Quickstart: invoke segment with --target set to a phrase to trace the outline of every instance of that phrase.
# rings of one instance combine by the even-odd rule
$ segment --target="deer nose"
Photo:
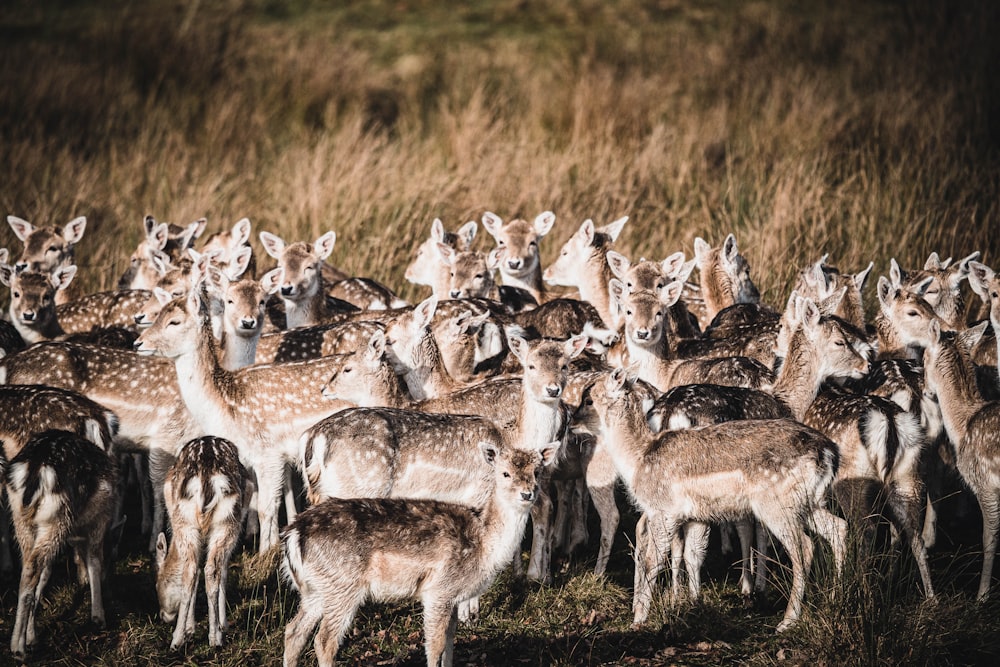
[[[522,500],[530,502],[534,500],[534,492],[529,491],[527,492],[523,491],[520,493]]]
[[[283,285],[281,288],[281,294],[284,296],[291,296],[295,288],[291,285]]]
[[[640,329],[635,332],[636,338],[640,340],[647,340],[650,335],[650,331],[647,329]]]
[[[141,313],[140,314],[136,314],[133,318],[135,323],[138,324],[142,324],[145,320],[145,314]]]
[[[450,289],[449,294],[452,299],[456,299],[460,298],[461,294],[461,290],[451,290]]]
[[[143,344],[141,340],[138,339],[133,342],[132,346],[134,350],[138,351],[142,346],[142,344]]]
[[[28,262],[18,262],[14,264],[15,268],[15,272],[20,273],[28,268]]]
[[[550,385],[546,387],[547,394],[551,397],[556,398],[560,396],[562,391],[562,387],[555,385]]]
[[[240,322],[242,328],[249,330],[256,328],[256,318],[242,318]]]
[[[35,313],[32,311],[24,311],[21,316],[23,321],[30,322],[35,320]]]
[[[507,263],[509,268],[513,270],[516,270],[522,267],[522,259],[510,259]]]

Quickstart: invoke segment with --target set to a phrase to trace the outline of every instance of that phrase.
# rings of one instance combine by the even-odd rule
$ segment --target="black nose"
[[[521,266],[521,260],[517,259],[513,260],[509,260],[508,263],[509,268],[515,270],[520,268]]]
[[[35,316],[34,312],[30,311],[26,311],[22,313],[22,319],[25,321],[34,321],[35,317]]]
[[[15,264],[15,271],[16,273],[20,273],[27,269],[28,267],[28,263],[24,262],[19,262]]]
[[[645,340],[649,338],[650,332],[647,330],[637,330],[636,333],[636,338],[640,340]]]
[[[142,341],[137,339],[133,343],[133,349],[138,350],[142,345]]]
[[[133,317],[133,318],[136,324],[141,324],[144,320],[144,314],[138,314]]]
[[[281,294],[284,296],[290,296],[292,293],[294,288],[293,287],[289,285],[290,286],[282,286],[281,289]]]
[[[561,394],[561,387],[555,386],[550,386],[545,389],[550,397],[559,397]]]
[[[533,500],[534,494],[533,492],[523,492],[522,490],[521,495],[522,499],[526,501],[530,501]]]
[[[454,299],[458,299],[461,295],[461,290],[450,290],[449,295]]]
[[[241,324],[242,328],[247,329],[251,329],[255,328],[256,324],[256,318],[252,318],[248,319],[246,318],[241,319]]]

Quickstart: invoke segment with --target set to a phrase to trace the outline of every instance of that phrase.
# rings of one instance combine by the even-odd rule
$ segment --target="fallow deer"
[[[845,523],[825,509],[826,496],[836,472],[838,459],[836,445],[821,434],[791,420],[762,420],[724,423],[694,430],[670,431],[654,436],[645,420],[643,406],[630,389],[636,378],[620,367],[598,379],[585,394],[576,419],[593,433],[602,433],[609,452],[632,497],[648,517],[649,538],[637,562],[634,623],[643,623],[648,615],[652,583],[679,528],[689,521],[739,520],[755,516],[782,543],[792,563],[793,581],[788,605],[778,631],[789,629],[800,617],[806,577],[814,549],[805,527],[818,531],[832,545],[838,570],[844,559]]]
[[[195,221],[184,227],[168,223],[158,223],[152,215],[146,215],[143,222],[145,235],[130,258],[129,267],[119,280],[118,290],[135,289],[151,290],[157,283],[161,274],[156,264],[164,266],[181,258],[185,252],[202,233],[207,222],[204,218]]]
[[[714,248],[698,236],[694,242],[694,252],[700,275],[700,293],[704,306],[704,311],[696,312],[701,328],[705,330],[723,309],[738,304],[755,304],[759,302],[759,293],[750,276],[750,265],[739,251],[734,235],[730,233],[719,248]]]
[[[56,295],[68,287],[77,271],[77,267],[73,265],[57,267],[52,273],[31,271],[26,270],[19,273],[12,266],[0,263],[0,282],[9,287],[11,292],[9,311],[10,320],[24,341],[29,344],[61,337],[66,333],[59,324],[56,313]]]
[[[191,440],[182,447],[165,481],[164,491],[172,532],[169,548],[164,533],[158,533],[156,544],[156,585],[161,617],[166,623],[176,622],[170,647],[177,650],[192,637],[195,629],[194,610],[199,577],[198,568],[204,557],[204,576],[208,607],[208,637],[210,646],[221,646],[226,625],[226,584],[230,557],[239,540],[246,508],[252,491],[250,476],[240,461],[236,445],[221,438],[208,436]]]
[[[696,260],[685,262],[684,252],[673,253],[661,262],[655,262],[643,259],[633,265],[627,257],[615,251],[609,251],[607,255],[608,263],[614,275],[624,286],[624,294],[643,291],[659,294],[670,282],[679,281],[687,285],[687,281],[696,264]],[[690,313],[682,297],[670,307],[668,313],[669,317],[670,335],[678,339],[688,339],[695,338],[701,333],[696,320]]]
[[[542,277],[539,249],[539,242],[551,229],[555,221],[555,215],[550,211],[545,211],[534,218],[531,223],[521,219],[515,219],[504,223],[500,217],[491,212],[484,213],[482,217],[483,228],[495,239],[499,253],[499,269],[505,285],[524,289],[540,304],[548,300],[548,295]]]
[[[405,279],[413,284],[430,286],[434,294],[442,294],[447,292],[447,285],[450,277],[446,266],[438,261],[437,243],[442,243],[459,252],[468,251],[477,233],[477,224],[474,220],[467,223],[454,233],[445,231],[442,221],[436,217],[432,223],[430,236],[416,250],[413,258],[405,271]]]
[[[16,271],[32,270],[41,273],[51,273],[58,267],[73,264],[75,247],[81,240],[86,227],[86,218],[81,216],[70,221],[60,230],[54,226],[36,227],[27,221],[9,214],[7,221],[17,237],[24,245],[21,256],[14,264]],[[67,294],[61,294],[60,303],[68,299]]]
[[[36,643],[36,611],[50,574],[54,559],[67,543],[71,543],[84,562],[90,587],[91,620],[103,627],[105,619],[101,588],[104,541],[112,514],[116,484],[116,467],[108,454],[86,439],[66,431],[48,430],[33,436],[7,465],[4,478],[23,562],[19,587],[17,610],[11,638],[11,651],[16,659],[23,661],[28,648]]]
[[[977,251],[954,263],[951,258],[941,260],[936,252],[931,253],[922,270],[905,271],[901,269],[894,259],[891,260],[890,275],[893,285],[902,287],[907,290],[924,285],[925,280],[930,279],[928,284],[917,292],[927,301],[938,315],[954,329],[961,329],[965,323],[965,305],[961,290],[961,282],[969,276],[969,263],[979,258],[981,254]]]
[[[317,625],[316,654],[321,665],[332,665],[340,644],[361,604],[369,597],[377,599],[420,598],[423,608],[427,665],[451,667],[456,623],[455,604],[482,594],[518,549],[529,513],[537,495],[540,472],[553,461],[558,444],[553,443],[537,451],[498,449],[482,443],[478,448],[484,466],[492,466],[493,490],[486,505],[480,509],[427,500],[377,499],[331,499],[302,512],[282,535],[284,575],[300,593],[299,609],[285,629],[284,665],[294,667]]]

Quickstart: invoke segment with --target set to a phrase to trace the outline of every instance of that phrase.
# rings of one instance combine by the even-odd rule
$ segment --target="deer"
[[[543,280],[550,284],[578,288],[581,299],[590,303],[598,312],[605,327],[617,330],[619,322],[614,313],[607,283],[613,276],[606,256],[628,220],[626,215],[603,227],[597,228],[592,220],[587,219],[562,247],[556,261],[543,271]]]
[[[105,619],[102,595],[102,566],[104,542],[115,501],[116,469],[111,457],[91,441],[66,431],[48,430],[32,436],[6,465],[4,478],[14,522],[15,533],[22,553],[23,561],[19,585],[17,609],[10,645],[14,658],[23,662],[28,648],[36,643],[36,610],[51,572],[52,564],[59,552],[67,543],[72,544],[85,563],[90,592],[92,622],[103,628]]]
[[[86,226],[86,218],[82,216],[73,219],[60,230],[53,226],[37,227],[18,217],[9,214],[7,221],[17,238],[23,242],[24,246],[21,256],[14,264],[15,270],[19,272],[30,269],[42,273],[52,273],[57,267],[73,264],[75,246],[79,243],[83,236]],[[60,295],[61,302],[68,300],[67,294]]]
[[[977,261],[969,261],[969,283],[975,293],[981,300],[980,319],[989,319],[993,311],[1000,307],[1000,280],[991,268]],[[1000,338],[993,332],[993,336],[984,335],[973,351],[973,361],[980,365],[997,366],[999,355]]]
[[[171,649],[179,649],[192,637],[195,629],[194,610],[199,577],[198,566],[204,555],[204,576],[208,607],[208,637],[210,646],[222,646],[226,622],[226,583],[230,558],[239,540],[253,485],[249,474],[240,461],[237,447],[226,439],[206,435],[183,444],[165,481],[164,490],[172,531],[169,547],[164,533],[158,533],[155,552],[156,584],[161,619],[168,623],[176,622],[170,645]]]
[[[31,271],[16,272],[14,267],[0,262],[0,282],[9,287],[11,292],[11,300],[9,306],[10,320],[25,343],[32,344],[45,340],[51,340],[65,336],[65,332],[58,322],[56,307],[56,295],[68,287],[77,271],[77,267],[73,265],[57,267],[52,273]]]
[[[335,275],[325,260],[332,252],[337,236],[331,231],[324,234],[310,246],[302,242],[287,244],[279,237],[266,231],[259,234],[266,253],[278,260],[278,266],[285,271],[280,280],[281,296],[285,305],[287,328],[293,328],[337,319],[337,315],[345,311],[344,305],[351,305],[351,309],[380,310],[403,307],[407,304],[386,287],[375,281],[367,278],[352,278],[337,270]]]
[[[792,563],[793,581],[785,614],[777,629],[779,633],[793,627],[800,617],[806,578],[814,548],[805,528],[819,532],[832,546],[838,571],[844,560],[846,524],[825,508],[827,494],[838,467],[837,445],[821,434],[789,419],[728,422],[694,430],[667,431],[654,436],[647,423],[641,400],[630,390],[638,376],[620,367],[603,374],[585,391],[576,421],[592,433],[601,433],[615,466],[626,485],[633,500],[647,516],[648,537],[640,542],[641,554],[637,559],[633,608],[635,625],[643,623],[648,616],[652,583],[680,527],[691,521],[741,520],[754,516],[782,543]],[[672,552],[676,567],[681,555]]]
[[[1000,447],[996,425],[1000,415],[1000,401],[984,401],[977,387],[970,352],[987,326],[985,322],[959,333],[949,334],[943,331],[939,323],[935,321],[929,324],[924,347],[924,362],[926,390],[934,395],[940,405],[945,430],[954,445],[955,464],[962,478],[975,496],[980,506],[983,519],[983,565],[977,595],[978,600],[985,599],[989,593],[994,560],[997,547],[997,534],[1000,523],[1000,491],[996,481],[1000,476],[996,454]],[[1000,325],[994,316],[993,327]]]
[[[209,236],[202,245],[201,254],[211,254],[215,256],[217,265],[223,270],[236,270],[244,264],[242,256],[246,249],[250,247],[250,257],[245,261],[245,267],[238,271],[237,275],[246,275],[250,278],[256,277],[256,260],[249,242],[251,234],[251,224],[249,218],[240,218],[230,230],[215,233]],[[238,261],[236,265],[231,265],[234,260]]]
[[[964,325],[965,302],[961,292],[961,283],[970,275],[969,263],[980,258],[980,252],[976,251],[964,258],[953,263],[951,258],[941,260],[936,252],[932,252],[925,263],[922,270],[906,271],[902,270],[893,258],[890,263],[890,278],[894,285],[898,285],[906,289],[923,284],[926,279],[930,278],[929,284],[919,292],[941,318],[954,329],[961,329]]]
[[[624,285],[613,277],[609,282],[609,291],[624,316],[624,338],[629,359],[638,364],[640,376],[661,391],[666,391],[675,386],[697,382],[708,382],[758,388],[773,383],[773,372],[758,361],[745,357],[682,359],[677,358],[665,324],[667,309],[678,301],[684,284],[677,280],[664,287],[658,295],[648,292],[636,292],[625,294]]]
[[[700,276],[700,295],[705,310],[695,309],[702,330],[707,329],[720,312],[729,307],[740,304],[759,304],[759,293],[750,276],[750,265],[739,251],[734,235],[729,233],[719,248],[714,248],[700,237],[694,239],[694,253]]]
[[[177,261],[203,232],[207,223],[206,219],[202,218],[183,227],[170,223],[158,223],[153,215],[146,215],[143,221],[144,237],[130,257],[129,266],[118,282],[118,290],[137,289],[150,290],[158,283],[161,273],[159,267],[168,265],[172,261]]]
[[[554,460],[559,443],[552,443],[538,450],[504,449],[482,442],[478,447],[483,466],[492,469],[493,490],[482,509],[430,500],[408,499],[329,499],[302,512],[282,534],[282,573],[300,594],[299,610],[285,628],[284,665],[294,667],[314,630],[319,626],[315,641],[316,655],[321,665],[331,665],[358,608],[367,597],[380,600],[420,598],[423,610],[427,665],[451,667],[456,626],[455,604],[482,594],[518,550],[529,512],[538,494],[540,472]]]
[[[113,440],[118,430],[118,418],[113,412],[77,393],[57,388],[35,385],[0,385],[0,443],[7,460],[14,459],[33,434],[55,429],[71,432],[94,443],[97,447],[110,454]],[[0,571],[9,572],[13,567],[13,559],[9,546],[10,542],[9,523],[0,518]]]
[[[338,360],[325,358],[280,364],[252,366],[230,371],[221,366],[210,319],[203,311],[201,294],[196,288],[186,298],[170,301],[152,325],[136,341],[136,350],[142,354],[158,353],[172,361],[180,394],[194,421],[202,430],[237,443],[242,461],[256,472],[259,502],[257,509],[260,516],[259,548],[263,552],[278,542],[278,501],[284,482],[286,464],[294,465],[298,457],[298,437],[308,427],[346,405],[324,399],[318,390]],[[285,498],[287,512],[294,515],[294,501],[288,488]]]
[[[671,282],[681,281],[687,289],[687,281],[696,264],[696,260],[686,261],[684,252],[676,252],[659,262],[655,262],[643,259],[633,265],[627,257],[615,251],[608,251],[607,256],[608,264],[613,274],[624,286],[624,294],[643,291],[659,294],[664,287]],[[689,312],[682,297],[668,310],[670,330],[670,335],[678,339],[695,339],[701,334],[697,322]]]
[[[459,252],[469,251],[477,233],[478,227],[476,221],[469,221],[455,233],[445,231],[443,223],[438,217],[432,221],[430,236],[418,246],[410,263],[406,268],[404,276],[407,281],[419,285],[426,285],[432,287],[433,294],[443,294],[447,292],[447,287],[450,277],[446,266],[438,261],[437,243],[442,243]]]
[[[487,211],[482,216],[483,228],[495,239],[499,253],[499,269],[504,284],[525,290],[540,304],[550,299],[542,277],[539,247],[540,240],[551,231],[555,221],[555,214],[550,211],[545,211],[536,216],[531,223],[521,219],[515,219],[504,223],[502,219],[494,213]]]

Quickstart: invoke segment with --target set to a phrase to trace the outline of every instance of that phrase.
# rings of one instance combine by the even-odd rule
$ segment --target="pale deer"
[[[825,508],[826,496],[836,472],[838,457],[836,445],[821,434],[791,420],[762,420],[724,423],[694,430],[668,431],[655,436],[647,425],[641,401],[630,390],[636,378],[619,367],[596,381],[585,394],[576,419],[593,433],[603,433],[606,446],[635,503],[646,513],[649,534],[637,566],[633,611],[636,625],[645,621],[649,610],[652,583],[679,528],[690,521],[736,520],[755,517],[782,543],[792,563],[793,579],[789,601],[778,632],[792,627],[800,617],[806,577],[812,559],[813,545],[805,530],[807,526],[820,533],[831,544],[838,567],[843,563],[846,525]]]
[[[562,247],[556,261],[543,271],[543,280],[550,284],[578,288],[581,299],[590,303],[600,315],[604,326],[617,330],[619,322],[614,312],[608,288],[608,282],[613,276],[606,254],[612,247],[628,219],[624,217],[598,229],[592,220],[587,219]]]
[[[116,469],[111,457],[87,439],[65,431],[49,430],[33,436],[7,465],[4,479],[23,560],[19,586],[17,610],[11,638],[11,651],[16,659],[23,661],[28,648],[36,643],[36,611],[49,578],[54,559],[67,543],[71,543],[85,564],[89,582],[92,621],[103,627],[105,620],[101,586],[104,542],[113,509],[116,484]]]
[[[118,290],[133,289],[151,290],[158,281],[161,273],[156,264],[165,265],[181,258],[185,252],[202,233],[207,222],[204,218],[195,221],[184,227],[168,223],[158,223],[152,215],[146,215],[143,222],[145,236],[130,257],[129,266],[118,281]]]
[[[16,271],[20,272],[28,269],[42,273],[50,273],[60,266],[67,266],[74,263],[74,248],[81,240],[86,227],[86,218],[81,216],[70,221],[60,230],[53,226],[37,227],[19,217],[8,215],[7,221],[17,237],[24,245],[21,256],[14,264]],[[60,303],[68,299],[67,294],[61,294]]]
[[[260,549],[264,551],[277,542],[279,497],[284,483],[286,464],[294,465],[298,457],[298,437],[308,427],[345,405],[324,400],[319,389],[337,360],[326,358],[281,364],[253,366],[230,371],[223,368],[218,358],[217,345],[208,315],[202,312],[202,299],[197,289],[187,297],[169,302],[157,319],[136,341],[136,350],[144,354],[158,353],[172,359],[181,396],[193,419],[203,430],[236,443],[242,461],[254,470],[257,476],[260,523]],[[286,510],[293,515],[294,504],[286,493]]]
[[[683,285],[680,281],[669,283],[658,295],[648,292],[635,292],[625,295],[623,283],[616,279],[610,279],[609,290],[624,316],[624,338],[629,360],[638,365],[640,377],[664,392],[674,386],[702,382],[759,388],[772,384],[774,377],[773,372],[758,361],[745,357],[720,357],[689,359],[677,358],[666,324],[666,311],[679,299]]]
[[[301,513],[283,535],[283,572],[300,594],[299,610],[285,629],[284,665],[294,667],[317,625],[316,654],[320,665],[331,665],[358,608],[367,599],[421,599],[423,610],[427,665],[451,667],[456,626],[455,604],[482,594],[518,549],[530,509],[538,493],[540,472],[554,460],[557,442],[535,451],[500,449],[480,443],[478,455],[492,471],[493,489],[486,504],[480,509],[428,500],[374,499],[330,499]]]
[[[454,233],[445,231],[442,221],[436,217],[432,223],[430,237],[420,244],[405,271],[405,279],[413,284],[430,286],[434,294],[442,294],[447,292],[447,285],[450,278],[448,268],[438,261],[437,243],[442,243],[460,252],[468,251],[477,233],[477,224],[474,220],[467,223]]]
[[[989,593],[1000,523],[1000,467],[1000,402],[984,402],[976,385],[975,374],[969,351],[975,344],[985,328],[985,322],[959,334],[947,335],[936,321],[929,325],[924,352],[924,362],[927,390],[935,395],[940,405],[945,429],[954,446],[956,467],[979,503],[983,519],[983,566],[977,596],[983,600]]]
[[[449,268],[449,278],[447,292],[434,295],[441,299],[485,298],[497,301],[501,301],[494,274],[500,264],[500,254],[496,248],[488,254],[477,251],[457,251],[443,243],[437,245],[439,259]]]
[[[938,315],[954,329],[960,329],[964,326],[965,308],[964,298],[961,292],[961,284],[969,275],[969,263],[980,258],[980,252],[976,251],[964,258],[953,263],[951,258],[941,260],[936,252],[931,253],[922,270],[903,271],[893,258],[891,262],[890,277],[894,286],[900,286],[908,290],[917,286],[917,293],[927,301]],[[929,283],[924,287],[920,287],[929,278]]]
[[[555,221],[555,215],[550,211],[545,211],[534,218],[531,223],[521,219],[515,219],[504,223],[500,217],[491,212],[484,213],[482,217],[483,228],[495,239],[499,253],[499,268],[504,284],[526,290],[540,304],[548,300],[548,295],[542,277],[539,249],[539,241],[550,232]]]
[[[759,302],[759,293],[750,276],[750,265],[739,251],[734,235],[730,233],[719,248],[714,248],[698,236],[694,242],[694,252],[700,275],[700,293],[704,306],[704,310],[696,313],[702,330],[707,329],[709,325],[723,309],[738,304],[755,304]]]
[[[230,230],[215,233],[207,238],[201,248],[202,254],[214,254],[216,258],[216,263],[223,271],[237,270],[238,266],[230,266],[235,259],[238,265],[243,265],[242,255],[249,247],[250,251],[249,257],[245,262],[246,267],[238,271],[238,275],[245,275],[249,278],[256,278],[256,260],[249,242],[251,231],[251,224],[249,218],[242,218],[234,224]]]
[[[250,476],[241,463],[236,446],[225,439],[208,436],[188,441],[182,448],[165,481],[164,490],[171,527],[171,540],[168,548],[165,533],[158,533],[156,544],[156,586],[162,621],[176,623],[170,646],[177,650],[192,637],[195,629],[194,610],[199,577],[198,568],[204,557],[204,576],[208,608],[208,637],[210,646],[221,646],[226,625],[226,585],[230,557],[239,540],[246,508],[252,491]]]

